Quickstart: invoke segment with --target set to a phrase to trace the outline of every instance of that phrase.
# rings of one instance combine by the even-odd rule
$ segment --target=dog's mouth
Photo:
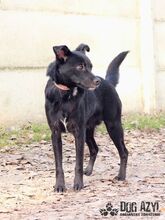
[[[93,91],[99,86],[97,86],[95,87],[88,88],[88,90]]]
[[[89,90],[92,91],[94,90],[99,86],[101,82],[100,78],[96,77],[91,83],[82,83],[78,82],[77,85],[77,86],[83,89]]]
[[[91,91],[95,90],[98,86],[91,85],[87,86],[88,85],[83,85],[80,83],[78,83],[77,86],[82,89],[86,90],[90,90]]]

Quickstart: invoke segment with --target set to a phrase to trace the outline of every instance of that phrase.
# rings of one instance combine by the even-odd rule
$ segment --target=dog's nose
[[[95,85],[98,86],[100,85],[101,81],[102,80],[98,77],[95,77],[94,82]]]

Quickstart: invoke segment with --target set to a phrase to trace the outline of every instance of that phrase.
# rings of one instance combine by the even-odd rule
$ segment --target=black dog
[[[119,76],[119,66],[124,59],[128,52],[122,52],[112,61],[107,70],[106,80],[95,76],[91,73],[92,65],[90,59],[85,55],[85,51],[89,51],[89,46],[82,44],[74,51],[70,51],[67,46],[54,46],[53,49],[57,60],[50,64],[47,71],[47,75],[50,76],[45,89],[45,93],[46,101],[45,106],[47,119],[52,133],[52,142],[55,156],[56,174],[56,182],[55,189],[59,192],[63,192],[65,188],[64,174],[62,166],[62,146],[61,133],[67,131],[71,132],[75,136],[76,154],[76,160],[74,186],[75,191],[83,188],[83,166],[84,144],[86,142],[89,148],[90,154],[90,159],[87,167],[84,172],[87,175],[91,175],[96,157],[98,152],[98,148],[94,138],[94,133],[95,127],[103,121],[105,123],[107,130],[119,153],[120,159],[120,169],[117,178],[119,180],[124,180],[126,176],[126,169],[128,152],[124,144],[123,131],[121,123],[121,102],[115,89]]]

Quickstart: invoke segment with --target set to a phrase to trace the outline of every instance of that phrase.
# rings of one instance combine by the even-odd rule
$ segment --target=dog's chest
[[[74,133],[74,132],[76,128],[76,124],[72,117],[67,116],[65,117],[61,117],[60,119],[61,129],[62,127],[61,131],[63,132],[67,132]]]
[[[84,112],[84,103],[82,97],[81,99],[81,95],[79,98],[77,93],[77,96],[74,97],[65,99],[65,96],[63,99],[58,109],[57,116],[56,120],[60,123],[61,131],[64,132],[69,132],[73,133],[78,125],[78,124],[80,120],[78,119],[82,118],[82,112]]]
[[[68,127],[67,129],[68,122],[68,118],[66,117],[61,117],[60,121],[62,124],[65,130],[65,132],[68,132]]]
[[[62,130],[65,132],[72,132],[74,126],[73,125],[72,119],[73,109],[71,105],[70,104],[67,104],[63,105],[63,106],[61,110],[59,119],[61,124],[63,128]]]

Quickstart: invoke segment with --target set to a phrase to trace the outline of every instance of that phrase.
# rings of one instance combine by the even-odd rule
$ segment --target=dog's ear
[[[86,44],[83,44],[83,43],[79,45],[76,49],[76,51],[79,51],[83,53],[84,55],[86,51],[89,52],[90,51],[90,47]]]
[[[62,61],[66,61],[68,57],[71,53],[71,52],[67,46],[65,45],[62,45],[58,46],[53,46],[53,50],[56,56],[56,60]]]

